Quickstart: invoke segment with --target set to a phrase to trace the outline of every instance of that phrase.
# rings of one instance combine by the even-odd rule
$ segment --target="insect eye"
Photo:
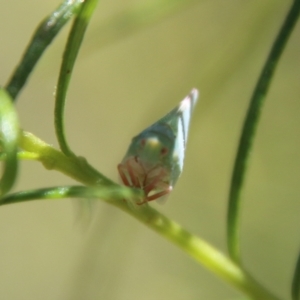
[[[166,155],[168,153],[168,149],[165,147],[161,148],[161,151],[160,152],[162,156]]]
[[[144,147],[146,143],[146,140],[144,139],[143,138],[140,142],[141,147]]]

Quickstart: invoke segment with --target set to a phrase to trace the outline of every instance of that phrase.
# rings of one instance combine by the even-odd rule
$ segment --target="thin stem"
[[[65,133],[64,118],[65,104],[67,92],[69,85],[72,73],[79,50],[86,30],[93,12],[95,9],[98,0],[86,0],[83,4],[75,20],[73,25],[69,36],[64,54],[59,76],[57,87],[55,106],[55,125],[56,135],[61,149],[64,154],[68,156],[73,156],[74,154],[68,145]]]
[[[19,126],[18,117],[14,106],[11,98],[7,91],[3,89],[0,89],[0,132],[1,152],[4,154],[6,158],[4,162],[3,171],[0,182],[0,197],[6,194],[12,187],[15,182],[17,174],[18,167],[17,154],[19,135]]]
[[[124,204],[124,199],[135,198],[140,196],[140,191],[131,189],[125,186],[117,185],[113,187],[101,187],[71,186],[61,186],[44,188],[24,191],[19,192],[8,195],[2,198],[0,205],[4,205],[23,202],[25,201],[53,199],[70,198],[83,198],[87,199],[96,198],[100,198],[105,201],[111,203],[116,203],[120,201]]]
[[[231,258],[237,262],[240,261],[239,225],[239,211],[243,187],[249,156],[252,146],[261,111],[272,79],[279,60],[282,53],[293,30],[299,16],[300,6],[300,1],[296,0],[292,5],[273,45],[264,67],[262,71],[251,99],[250,105],[246,116],[241,135],[232,176],[230,189],[227,222],[228,228],[227,226],[228,247]]]

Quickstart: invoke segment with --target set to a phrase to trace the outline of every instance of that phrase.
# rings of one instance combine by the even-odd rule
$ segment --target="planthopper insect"
[[[157,199],[170,193],[179,177],[182,171],[189,126],[192,113],[198,97],[198,89],[193,89],[188,96],[181,101],[178,106],[173,109],[165,116],[133,138],[125,156],[122,161],[118,166],[118,170],[122,181],[126,186],[138,188],[144,191],[145,197],[142,202],[137,203],[142,204]]]

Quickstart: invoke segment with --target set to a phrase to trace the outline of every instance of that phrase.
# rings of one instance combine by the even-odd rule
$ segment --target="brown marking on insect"
[[[141,147],[144,147],[146,144],[146,139],[141,139],[140,143]]]
[[[168,153],[168,149],[166,147],[162,147],[160,151],[161,155],[164,156]]]

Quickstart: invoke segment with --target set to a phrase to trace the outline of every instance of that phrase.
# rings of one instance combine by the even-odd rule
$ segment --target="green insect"
[[[165,116],[133,138],[125,156],[122,161],[118,166],[118,170],[122,181],[124,185],[141,189],[144,191],[145,197],[141,204],[157,199],[170,193],[178,179],[182,171],[190,121],[192,113],[198,98],[198,91],[194,88],[188,96],[181,101],[178,106],[173,109]]]

